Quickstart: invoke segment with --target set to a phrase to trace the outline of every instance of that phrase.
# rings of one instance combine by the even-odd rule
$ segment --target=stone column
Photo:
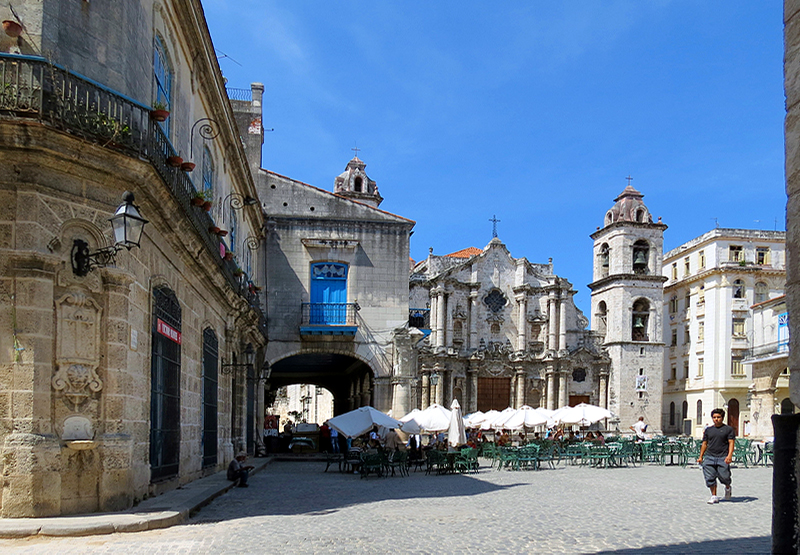
[[[477,412],[477,396],[478,380],[477,363],[473,361],[470,361],[470,367],[468,371],[468,385],[469,389],[468,398],[468,404],[467,409],[468,413]]]
[[[421,409],[423,410],[427,408],[430,404],[431,394],[430,375],[430,371],[427,366],[423,365],[422,368],[422,390]]]
[[[521,408],[525,403],[525,371],[519,368],[516,371],[516,401],[515,408]]]
[[[546,402],[546,408],[549,410],[555,410],[556,406],[555,405],[557,399],[555,390],[557,381],[556,383],[554,372],[552,367],[548,367],[546,377],[547,381]]]
[[[430,301],[429,324],[431,332],[429,336],[429,343],[431,347],[435,347],[437,343],[437,324],[438,310],[437,306],[438,302],[438,289],[432,288],[429,293],[430,297]]]
[[[525,351],[526,347],[526,334],[527,322],[526,318],[527,314],[527,293],[521,293],[515,297],[517,298],[519,314],[518,315],[518,328],[517,351]]]
[[[445,346],[450,349],[453,345],[453,326],[454,328],[453,311],[455,307],[455,302],[448,302],[453,298],[452,292],[447,292],[446,294],[448,301],[445,311]]]
[[[439,376],[438,382],[435,388],[435,394],[436,403],[443,406],[445,402],[444,393],[445,380],[447,379],[447,374],[446,370],[440,367],[439,363],[435,363],[434,370]]]
[[[447,298],[443,288],[439,288],[438,292],[437,309],[437,338],[436,347],[445,347],[445,328],[447,304]]]
[[[557,302],[555,298],[555,291],[551,290],[549,293],[548,304],[548,341],[547,350],[557,350],[557,333],[556,328],[558,320],[557,307]]]
[[[564,372],[559,372],[559,408],[567,405],[568,401],[568,374]]]
[[[470,301],[469,324],[469,342],[468,347],[471,349],[476,349],[479,343],[478,338],[477,324],[478,320],[478,291],[471,291],[469,297]]]
[[[608,375],[602,372],[599,377],[599,403],[601,408],[607,408],[607,383]]]
[[[567,324],[566,320],[567,316],[567,298],[562,298],[559,303],[559,351],[567,351]],[[563,295],[567,295],[565,291]]]

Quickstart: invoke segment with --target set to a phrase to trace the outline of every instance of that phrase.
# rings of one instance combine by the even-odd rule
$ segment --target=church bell
[[[634,258],[633,265],[636,267],[640,267],[647,266],[647,260],[644,252],[640,250],[635,253]]]

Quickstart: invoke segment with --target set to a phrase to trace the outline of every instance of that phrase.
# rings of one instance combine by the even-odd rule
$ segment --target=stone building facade
[[[292,384],[310,384],[325,388],[333,394],[335,415],[367,404],[384,411],[392,410],[396,390],[407,386],[393,380],[395,330],[407,324],[409,239],[414,222],[377,208],[382,200],[374,181],[367,176],[364,162],[355,156],[347,164],[344,172],[335,178],[333,193],[263,169],[257,173],[257,187],[267,217],[264,247],[266,266],[267,312],[269,342],[265,356],[270,369],[269,387],[271,391]]]
[[[591,235],[594,242],[593,282],[589,286],[591,290],[592,329],[601,336],[611,361],[608,388],[608,408],[620,418],[622,428],[626,429],[642,416],[654,432],[661,424],[663,343],[661,339],[662,329],[663,278],[661,272],[664,224],[659,220],[655,224],[642,199],[642,194],[629,185],[616,199],[613,207],[605,213],[604,226]]]
[[[236,450],[253,446],[258,397],[258,368],[243,368],[245,353],[263,354],[266,338],[256,285],[240,268],[260,265],[248,245],[258,241],[264,222],[252,177],[198,0],[123,2],[45,2],[21,0],[0,8],[0,19],[20,20],[24,31],[20,37],[0,36],[0,261],[0,460],[2,517],[45,516],[127,508],[139,499],[223,469]],[[131,191],[146,223],[139,248],[118,251],[114,260],[106,256],[114,247],[108,218],[114,214],[124,191]],[[99,265],[87,272],[77,263],[87,251]],[[156,103],[171,113],[165,121],[151,112]],[[194,205],[212,199],[212,212]]]
[[[415,347],[416,369],[409,406],[424,408],[433,403],[447,405],[456,398],[467,413],[527,405],[552,409],[580,402],[606,406],[610,359],[600,350],[596,335],[586,329],[588,321],[573,302],[574,291],[568,281],[554,274],[552,263],[534,264],[523,258],[514,258],[496,236],[483,250],[471,248],[444,256],[430,255],[415,265],[410,280],[411,328],[429,335]]]
[[[755,435],[753,424],[761,431],[765,413],[768,424],[772,411],[752,410],[750,401],[754,393],[752,367],[746,362],[764,329],[754,321],[752,307],[782,295],[785,287],[785,232],[716,228],[666,253],[663,264],[665,325],[663,338],[666,345],[664,357],[664,404],[663,429],[670,433],[683,433],[701,438],[704,427],[711,424],[711,409],[725,407],[727,423],[735,428],[739,436],[746,434],[745,423],[750,423],[750,433]]]

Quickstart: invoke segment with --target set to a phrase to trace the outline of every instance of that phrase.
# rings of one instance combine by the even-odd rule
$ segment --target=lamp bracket
[[[80,239],[74,239],[73,246],[71,252],[71,261],[74,274],[82,277],[87,275],[93,268],[109,266],[115,263],[115,256],[119,249],[117,246],[104,247],[92,252],[90,251],[87,243]]]

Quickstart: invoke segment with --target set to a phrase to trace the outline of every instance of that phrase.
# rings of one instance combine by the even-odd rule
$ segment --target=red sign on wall
[[[180,345],[181,343],[181,333],[170,326],[164,322],[160,319],[157,319],[157,331],[161,334],[170,339],[176,343]]]

